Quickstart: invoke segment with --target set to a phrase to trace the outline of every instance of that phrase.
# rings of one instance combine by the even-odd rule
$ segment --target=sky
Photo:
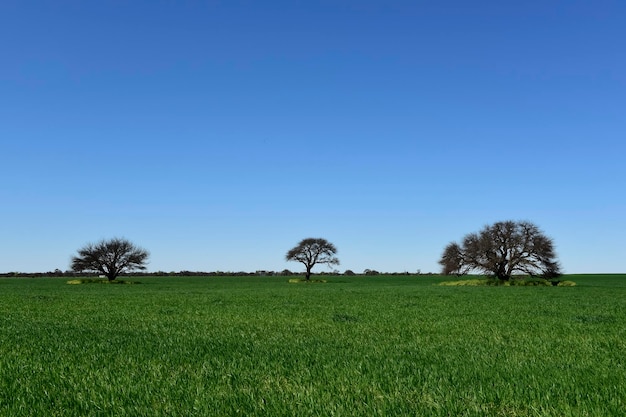
[[[565,273],[626,273],[626,53],[626,2],[603,0],[534,1],[460,0],[158,1],[1,1],[0,9],[0,272],[38,272],[69,269],[70,259],[83,244],[121,236],[150,251],[149,271],[210,271],[303,270],[302,264],[285,262],[285,253],[305,237],[322,237],[337,245],[340,271],[436,272],[445,245],[498,220],[529,220],[552,238]]]

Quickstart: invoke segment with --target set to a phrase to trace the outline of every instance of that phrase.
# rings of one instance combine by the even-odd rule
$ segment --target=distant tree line
[[[191,271],[187,270],[177,271],[160,271],[150,272],[140,271],[128,272],[119,274],[120,277],[180,277],[207,276],[212,277],[265,276],[305,276],[306,272],[293,271],[286,269],[281,271],[261,270],[252,272],[248,271]],[[54,271],[40,272],[10,272],[0,273],[0,277],[42,278],[45,277],[98,277],[104,274],[92,272],[78,272],[70,270],[65,270],[55,269]],[[339,271],[320,271],[315,275],[330,276],[367,276],[378,275],[385,276],[389,275],[396,276],[424,275],[428,276],[433,275],[439,275],[439,273],[423,273],[419,271],[415,272],[379,272],[368,268],[359,274],[349,269],[343,272]]]

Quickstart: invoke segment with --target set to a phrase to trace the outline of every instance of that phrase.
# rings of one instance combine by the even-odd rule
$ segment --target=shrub
[[[470,279],[454,281],[447,281],[441,282],[436,285],[445,286],[575,286],[576,284],[571,281],[551,281],[541,278],[529,277],[531,278],[517,278],[506,281],[495,278],[479,279]]]
[[[316,279],[312,279],[308,280],[299,278],[293,278],[288,280],[289,283],[326,283],[327,281],[328,280]]]
[[[541,278],[529,277],[531,278],[517,279],[512,279],[511,281],[511,285],[518,286],[551,286],[552,284],[551,282],[545,279]]]
[[[139,282],[131,281],[115,280],[111,281],[107,279],[92,279],[84,278],[82,279],[75,279],[67,281],[67,284],[73,285],[86,284],[139,284]]]

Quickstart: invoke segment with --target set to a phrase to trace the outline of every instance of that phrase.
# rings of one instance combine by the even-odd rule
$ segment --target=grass
[[[376,416],[626,416],[626,275],[582,276],[568,276],[576,287],[447,287],[435,285],[452,277],[328,277],[323,285],[290,285],[287,277],[187,278],[140,278],[142,285],[66,285],[67,278],[0,279],[0,416],[291,416],[295,415]]]

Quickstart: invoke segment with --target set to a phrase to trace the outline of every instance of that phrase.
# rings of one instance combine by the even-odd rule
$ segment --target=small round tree
[[[299,244],[286,253],[286,261],[297,261],[302,263],[306,269],[306,280],[309,281],[311,274],[311,270],[315,264],[339,265],[339,259],[335,255],[337,251],[336,247],[325,239],[319,238],[306,238],[299,242]]]
[[[103,240],[95,244],[90,243],[78,250],[78,255],[73,257],[72,256],[71,267],[74,272],[81,272],[85,271],[102,273],[111,281],[115,280],[118,275],[122,273],[134,270],[146,270],[145,264],[149,256],[148,251],[136,246],[126,239],[116,238],[108,240]]]

